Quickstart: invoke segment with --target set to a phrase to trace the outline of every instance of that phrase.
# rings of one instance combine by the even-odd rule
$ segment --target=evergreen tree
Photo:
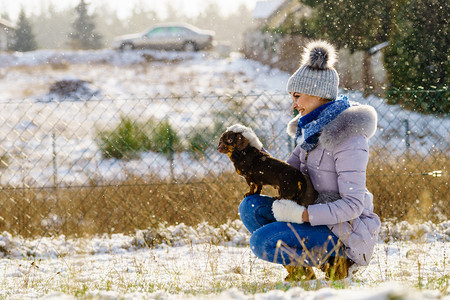
[[[450,7],[444,0],[405,0],[399,9],[395,21],[396,26],[389,40],[390,45],[385,52],[385,66],[391,87],[402,90],[409,89],[415,90],[422,89],[449,88],[450,63],[449,65],[450,49],[449,23]],[[438,98],[436,94],[431,97],[418,97],[411,99],[412,103],[407,104],[412,108],[421,111],[449,113],[450,105],[448,100],[449,92],[444,92]]]
[[[391,7],[399,0],[325,0],[303,0],[302,2],[314,8],[311,18],[306,23],[307,29],[304,29],[308,35],[328,40],[335,44],[337,47],[349,49],[352,54],[355,51],[363,51],[364,55],[363,60],[363,84],[367,90],[370,86],[370,56],[369,49],[378,44],[387,41],[391,26],[391,15],[392,11]]]
[[[79,49],[96,49],[101,48],[102,44],[102,36],[95,32],[95,25],[93,21],[93,17],[88,14],[87,9],[87,5],[84,0],[80,0],[80,2],[76,8],[77,17],[72,25],[74,31],[68,34],[71,40],[71,44],[72,48]]]
[[[11,50],[23,52],[28,51],[32,51],[37,49],[37,46],[30,22],[27,18],[23,9],[22,9],[19,15],[18,24],[17,22],[17,27],[14,31],[13,40],[10,46]]]
[[[389,3],[396,1],[389,0],[327,0],[321,1],[303,1],[312,5],[315,9],[312,16],[311,22],[314,30],[319,36],[332,42],[341,48],[347,48],[352,52],[359,50],[366,51],[378,44],[387,40],[387,36],[390,26],[390,11],[388,8]]]

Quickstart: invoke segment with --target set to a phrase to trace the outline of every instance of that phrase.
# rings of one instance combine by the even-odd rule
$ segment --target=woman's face
[[[319,97],[295,92],[291,92],[290,94],[293,99],[293,103],[292,108],[298,110],[301,116],[304,116],[311,112],[328,101]]]

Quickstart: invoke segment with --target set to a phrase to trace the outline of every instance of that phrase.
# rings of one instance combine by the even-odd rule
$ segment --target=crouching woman
[[[366,189],[366,172],[369,156],[368,139],[375,134],[377,119],[376,111],[370,106],[348,101],[346,96],[337,96],[339,78],[333,66],[336,56],[333,46],[323,41],[314,41],[307,45],[301,66],[288,80],[287,89],[293,100],[292,108],[298,110],[299,114],[288,125],[288,133],[296,138],[298,145],[294,150],[287,162],[309,177],[313,187],[320,195],[318,201],[306,208],[288,200],[278,200],[262,195],[254,195],[244,198],[239,207],[240,216],[244,224],[251,233],[250,246],[255,255],[264,260],[284,265],[288,272],[287,280],[315,279],[314,267],[319,268],[326,273],[327,279],[342,279],[348,276],[352,266],[368,265],[373,253],[380,226],[380,220],[373,210],[373,195]],[[332,201],[324,201],[327,195],[339,195]]]

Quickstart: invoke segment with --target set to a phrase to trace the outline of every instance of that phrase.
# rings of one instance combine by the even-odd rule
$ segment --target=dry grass
[[[400,160],[393,160],[388,152],[385,150],[376,149],[372,151],[367,173],[367,184],[368,188],[374,195],[374,202],[375,210],[383,219],[406,220],[411,222],[427,220],[440,221],[449,217],[448,213],[450,210],[449,191],[448,172],[450,168],[448,157],[441,153],[433,155],[433,152],[423,158],[419,155],[407,154]],[[433,171],[442,171],[442,176],[433,176]]]
[[[238,205],[248,188],[243,178],[233,173],[209,178],[202,178],[197,181],[179,182],[175,183],[147,178],[136,178],[110,185],[100,185],[94,182],[89,186],[58,188],[3,188],[0,194],[0,231],[7,231],[13,234],[19,234],[25,237],[62,234],[70,236],[82,236],[101,233],[112,233],[117,232],[130,233],[136,230],[155,226],[162,221],[171,224],[184,223],[191,226],[206,220],[210,225],[219,225],[238,218]],[[374,200],[375,210],[383,220],[389,219],[415,221],[422,220],[439,221],[448,217],[450,206],[448,199],[448,159],[443,155],[431,156],[427,158],[411,157],[402,161],[390,161],[386,153],[379,151],[373,151],[368,169],[368,188],[375,196]],[[434,170],[442,170],[445,174],[441,177],[420,174]],[[266,187],[262,192],[273,196],[275,190]]]
[[[47,65],[37,66],[28,66],[24,65],[5,68],[5,70],[11,78],[17,78],[15,85],[15,89],[9,91],[11,94],[11,98],[24,99],[31,97],[36,97],[48,93],[50,85],[49,81],[57,80],[57,78],[67,71],[68,67],[66,66],[51,63]],[[33,81],[23,81],[22,77],[24,73],[27,76],[34,76]],[[39,73],[39,77],[35,75]]]
[[[83,236],[96,233],[131,232],[164,222],[171,224],[177,224],[182,222],[188,225],[193,225],[205,221],[217,225],[222,224],[229,220],[238,218],[238,206],[244,194],[248,189],[245,181],[235,174],[225,174],[216,178],[204,179],[200,182],[193,182],[175,183],[138,178],[115,185],[102,186],[98,185],[93,185],[89,187],[46,188],[34,189],[29,188],[11,189],[4,187],[0,195],[0,204],[2,208],[0,215],[0,232],[4,230],[24,236],[49,235],[59,234]]]

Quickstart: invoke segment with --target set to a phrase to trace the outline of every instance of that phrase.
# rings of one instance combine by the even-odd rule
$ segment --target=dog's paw
[[[258,194],[260,193],[254,192],[248,192],[244,194],[244,198],[252,195]]]

